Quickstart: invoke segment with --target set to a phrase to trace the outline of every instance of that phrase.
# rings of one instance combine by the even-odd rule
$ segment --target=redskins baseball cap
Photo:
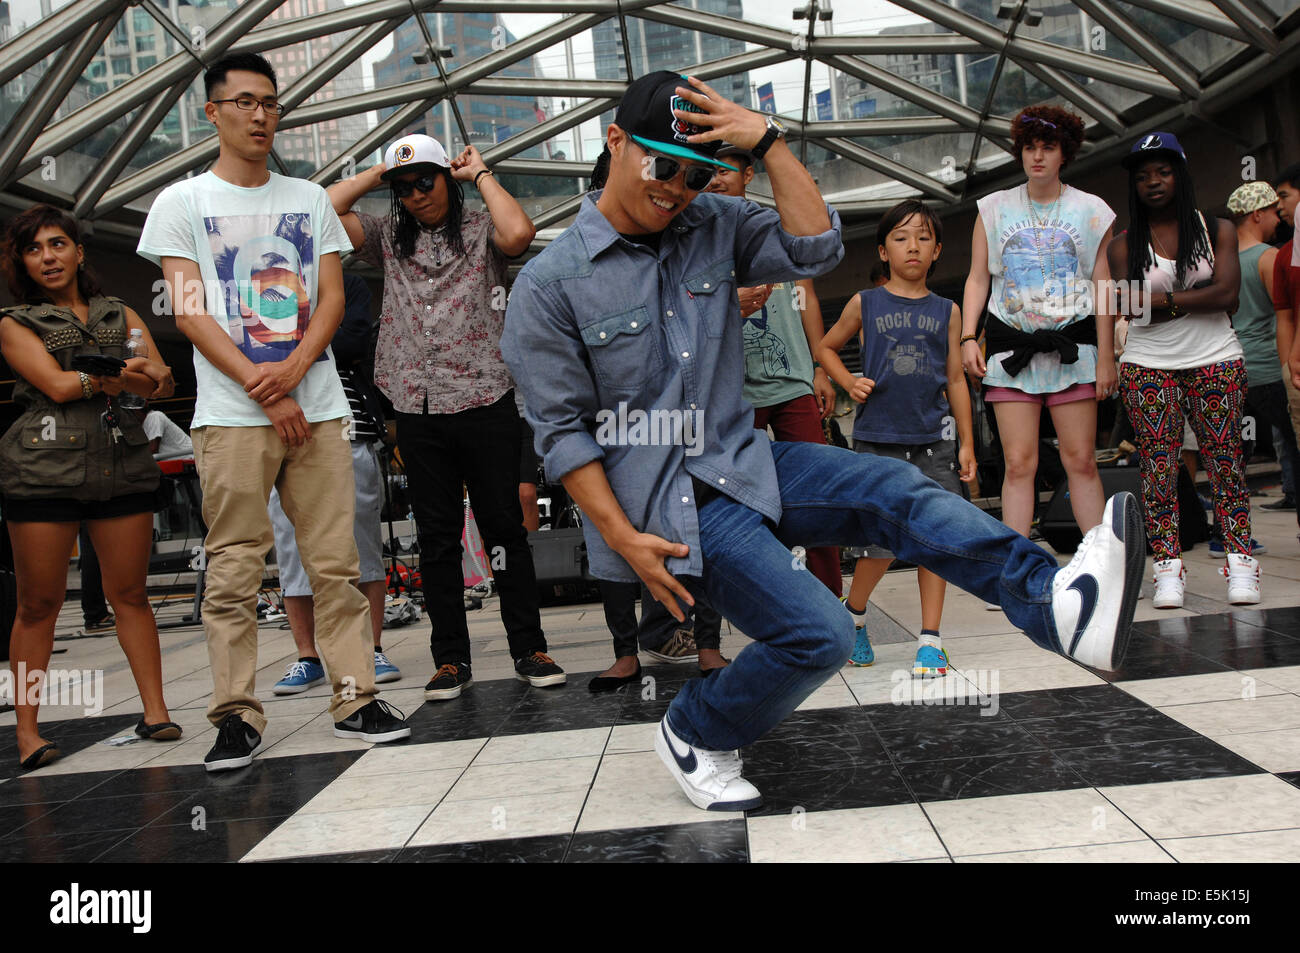
[[[689,143],[687,137],[708,131],[707,127],[699,126],[680,119],[674,114],[673,109],[700,113],[699,108],[676,93],[676,87],[691,88],[688,80],[680,74],[665,70],[646,74],[630,83],[620,103],[614,122],[643,147],[664,154],[736,171],[735,167],[717,159],[716,155],[723,143],[721,141]]]
[[[1130,151],[1124,158],[1121,163],[1125,169],[1131,169],[1138,163],[1152,157],[1163,154],[1177,158],[1186,164],[1186,155],[1179,141],[1171,132],[1153,132],[1143,136],[1135,142]]]
[[[386,170],[381,176],[381,180],[388,180],[397,174],[415,170],[423,166],[433,166],[448,168],[450,164],[443,146],[433,138],[422,134],[413,134],[401,138],[389,145],[385,152],[384,159]]]

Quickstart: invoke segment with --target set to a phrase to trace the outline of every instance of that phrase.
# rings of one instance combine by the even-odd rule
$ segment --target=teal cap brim
[[[630,134],[632,139],[644,147],[669,155],[686,159],[705,164],[710,164],[733,171],[740,171],[736,167],[724,162],[699,153],[681,145],[652,140],[634,134]]]

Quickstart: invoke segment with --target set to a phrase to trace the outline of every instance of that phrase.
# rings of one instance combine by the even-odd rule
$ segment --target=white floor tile
[[[696,808],[686,797],[654,751],[604,756],[579,822],[578,830],[586,831],[700,822],[720,819],[720,815]]]
[[[593,728],[496,737],[491,739],[474,760],[475,767],[487,764],[499,764],[601,755],[610,736],[610,728]]]
[[[430,806],[385,807],[330,813],[298,813],[286,820],[241,859],[246,862],[251,861],[344,852],[356,852],[399,847],[407,841],[429,814]]]
[[[1181,863],[1294,863],[1300,854],[1300,829],[1197,837],[1165,839],[1159,843]]]
[[[1144,839],[1145,834],[1092,788],[1063,791],[925,803],[924,807],[946,847],[955,856],[1122,842]]]
[[[1252,690],[1257,696],[1277,694],[1285,690],[1238,672],[1215,672],[1204,674],[1114,682],[1115,687],[1154,707],[1195,704],[1205,702],[1239,700]]]
[[[947,857],[947,853],[922,810],[916,805],[893,805],[879,807],[756,817],[747,819],[751,861],[774,863],[807,862],[830,862],[851,863],[900,861]]]
[[[601,759],[597,756],[495,764],[471,764],[447,795],[447,801],[499,798],[504,792],[515,792],[533,795],[542,795],[576,790],[585,791],[590,787]]]
[[[459,741],[419,744],[374,745],[343,773],[343,777],[357,777],[452,769],[462,770],[470,764],[482,749],[487,740],[479,738]]]
[[[1288,829],[1300,827],[1300,790],[1269,774],[1219,778],[1102,788],[1101,792],[1120,810],[1150,836],[1158,840],[1205,835]]]
[[[458,801],[443,801],[410,839],[409,846],[455,843],[565,833],[573,830],[586,796],[586,790],[571,790],[552,794],[509,796]]]
[[[959,863],[1174,863],[1173,859],[1152,840],[1138,841],[1025,851],[958,856],[954,859]]]
[[[1300,696],[1288,694],[1275,694],[1243,699],[1161,707],[1161,712],[1200,733],[1215,740],[1236,734],[1294,728],[1300,728]]]
[[[381,775],[341,776],[332,782],[298,811],[298,814],[336,813],[381,808],[424,806],[430,813],[462,775],[462,768],[406,772],[399,776],[388,774]]]
[[[1276,773],[1300,771],[1300,729],[1281,729],[1283,730],[1221,735],[1214,738],[1218,743],[1268,771]]]

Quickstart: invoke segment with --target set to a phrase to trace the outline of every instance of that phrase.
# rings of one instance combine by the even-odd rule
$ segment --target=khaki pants
[[[1300,440],[1300,393],[1294,387],[1286,364],[1282,366],[1282,374],[1287,393],[1290,416],[1298,440]]]
[[[299,448],[286,448],[272,427],[204,427],[192,431],[195,459],[203,495],[202,511],[209,530],[205,542],[207,564],[206,587],[202,610],[214,685],[208,718],[215,725],[234,712],[261,734],[267,722],[255,689],[258,635],[256,601],[273,535],[266,505],[273,485],[277,490],[285,513],[294,524],[300,556],[313,590],[317,645],[334,690],[329,712],[337,723],[370,702],[375,693],[372,631],[367,598],[352,584],[359,576],[358,555],[353,535],[354,486],[350,447],[342,419],[310,424],[312,439]]]

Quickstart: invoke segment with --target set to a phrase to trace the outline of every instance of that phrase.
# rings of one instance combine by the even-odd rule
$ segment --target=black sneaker
[[[1287,495],[1276,501],[1271,503],[1265,503],[1260,505],[1260,509],[1275,511],[1294,511],[1296,508],[1296,501],[1293,496]]]
[[[472,685],[471,669],[468,663],[461,664],[445,664],[440,666],[434,677],[425,685],[425,700],[436,701],[447,701],[459,697],[463,689]]]
[[[535,687],[544,687],[565,684],[567,677],[563,670],[545,653],[538,651],[515,662],[516,678]]]
[[[342,738],[353,738],[372,743],[390,742],[411,737],[411,731],[404,719],[404,714],[386,702],[375,699],[343,720],[334,723],[334,736]]]
[[[225,717],[218,727],[218,735],[215,743],[204,759],[206,770],[210,772],[236,769],[250,765],[254,751],[260,746],[262,739],[260,734],[237,715],[233,713]]]

